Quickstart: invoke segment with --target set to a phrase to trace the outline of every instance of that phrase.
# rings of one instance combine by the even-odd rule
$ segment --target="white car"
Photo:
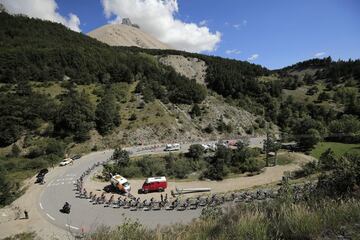
[[[70,158],[66,158],[68,159],[64,159],[61,163],[60,161],[60,166],[65,166],[73,162],[74,161]]]
[[[164,150],[165,151],[177,151],[181,149],[181,145],[177,143],[173,144],[167,144]]]

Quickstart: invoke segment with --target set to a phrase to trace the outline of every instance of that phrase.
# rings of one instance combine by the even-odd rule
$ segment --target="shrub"
[[[13,145],[11,149],[11,153],[10,151],[9,157],[19,157],[20,153],[21,155],[21,150],[18,146],[17,144],[13,144]]]
[[[120,149],[122,148],[116,148],[114,151],[113,155],[112,155],[111,159],[115,161],[117,165],[121,167],[125,167],[128,166],[130,160],[129,153],[125,150]]]
[[[194,104],[190,112],[191,117],[194,118],[201,116],[201,110],[198,104]]]
[[[319,165],[321,169],[328,170],[332,169],[336,166],[337,162],[337,159],[335,155],[334,150],[333,152],[330,148],[328,149],[322,153],[319,159]]]
[[[148,177],[165,175],[166,171],[165,166],[165,161],[161,159],[155,159],[148,156],[146,156],[139,160],[136,163],[136,164],[141,170],[143,176]]]
[[[186,155],[187,157],[195,159],[199,159],[203,157],[204,153],[204,149],[205,150],[203,146],[199,144],[192,144],[189,148],[189,149]]]
[[[48,164],[47,163],[44,159],[38,158],[37,159],[33,159],[27,160],[26,167],[26,169],[37,169],[46,168]]]
[[[141,101],[138,107],[140,109],[144,109],[145,107],[145,102],[142,101],[142,103]]]
[[[318,170],[318,164],[316,160],[309,162],[303,165],[301,169],[296,171],[295,172],[295,178],[299,178],[311,175],[317,172]]]
[[[104,179],[108,181],[109,179],[110,181],[111,175],[118,174],[122,174],[122,173],[118,171],[124,169],[125,168],[118,168],[118,166],[114,164],[108,164],[104,165],[102,173],[104,175]]]
[[[208,126],[203,130],[207,133],[210,134],[214,131],[214,127],[209,123]]]
[[[335,166],[334,166],[332,171],[328,172],[329,171],[323,171],[320,177],[319,176],[318,187],[323,190],[326,195],[335,196],[343,196],[352,193],[356,189],[357,189],[360,184],[360,154],[356,153],[352,153],[350,154],[346,154],[337,161]]]
[[[210,220],[211,219],[217,219],[223,216],[223,212],[221,208],[219,207],[206,207],[202,209],[200,218],[206,221]]]
[[[263,161],[261,161],[255,158],[246,158],[244,162],[240,167],[241,171],[244,172],[256,172],[261,170],[264,166],[264,165]]]
[[[142,177],[143,175],[141,171],[141,168],[135,165],[136,164],[131,164],[130,166],[118,169],[120,170],[117,172],[125,177],[129,178],[134,177]]]
[[[266,122],[263,118],[258,118],[255,120],[258,124],[259,128],[265,128]]]
[[[189,164],[189,160],[183,158],[179,158],[181,159],[176,160],[171,171],[172,171],[174,177],[182,179],[184,178],[190,173],[191,169],[190,165]]]
[[[252,126],[250,126],[245,129],[246,134],[253,134],[254,130]]]
[[[129,119],[131,121],[135,121],[137,119],[137,115],[134,113],[132,113]]]
[[[33,159],[41,156],[45,154],[45,152],[43,148],[39,147],[33,147],[33,149],[32,147],[27,155],[28,158]]]
[[[60,157],[63,157],[65,152],[65,144],[63,142],[53,139],[49,139],[48,138],[47,143],[45,150],[45,155],[54,154]]]
[[[115,228],[112,228],[103,226],[97,229],[97,231],[93,232],[84,239],[99,240],[148,240],[155,239],[155,235],[152,231],[148,230],[136,221],[132,221],[126,218],[124,223],[123,223],[119,226]]]

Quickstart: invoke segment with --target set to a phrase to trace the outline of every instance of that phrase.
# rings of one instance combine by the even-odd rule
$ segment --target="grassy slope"
[[[317,100],[318,99],[318,95],[325,89],[325,85],[323,82],[319,81],[315,84],[310,86],[308,85],[307,85],[300,87],[295,90],[290,90],[284,89],[284,91],[283,91],[285,96],[293,96],[295,100],[303,101],[307,100],[312,102]],[[311,88],[315,86],[317,86],[319,90],[318,93],[317,93],[313,95],[306,95],[306,92]]]
[[[339,157],[343,155],[348,152],[359,152],[360,154],[360,144],[348,144],[332,142],[322,142],[318,144],[317,144],[313,150],[311,151],[310,155],[316,158],[319,158],[323,152],[324,152],[329,148],[331,148],[335,153],[335,155]]]

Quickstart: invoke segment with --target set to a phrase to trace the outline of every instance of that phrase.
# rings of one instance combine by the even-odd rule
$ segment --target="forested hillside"
[[[3,83],[1,90],[1,131],[0,145],[5,146],[14,142],[20,137],[24,130],[34,130],[43,122],[51,121],[55,126],[55,133],[59,136],[74,134],[76,139],[85,141],[87,132],[91,129],[95,119],[94,112],[90,109],[95,107],[88,104],[88,98],[80,93],[79,101],[75,102],[78,98],[71,89],[76,84],[86,84],[97,83],[105,85],[109,85],[120,82],[131,83],[138,81],[137,91],[143,94],[146,101],[151,101],[155,98],[176,103],[200,103],[206,97],[206,89],[192,81],[179,75],[171,68],[161,65],[151,55],[131,51],[127,49],[110,47],[84,35],[70,31],[62,25],[20,16],[15,17],[3,12],[0,16],[0,83]],[[68,90],[70,102],[66,102],[67,96],[63,96],[59,102],[32,91],[30,81],[47,83],[56,82],[63,82]],[[50,107],[45,109],[40,102],[46,102]],[[99,130],[103,133],[108,132],[110,128]],[[107,99],[107,104],[114,103],[111,99]],[[64,115],[68,108],[71,113]],[[103,114],[97,110],[97,114]],[[18,107],[18,111],[13,110]],[[36,108],[40,108],[38,113]]]
[[[338,61],[333,61],[330,57],[322,59],[312,59],[278,70],[270,71],[260,66],[243,62],[171,50],[162,51],[154,50],[145,51],[155,55],[178,54],[188,57],[194,57],[204,60],[208,66],[206,79],[207,87],[222,95],[235,105],[241,107],[278,125],[281,129],[284,141],[297,140],[304,149],[310,149],[319,141],[323,139],[344,142],[360,142],[360,124],[359,120],[360,112],[359,84],[360,78],[360,60]]]

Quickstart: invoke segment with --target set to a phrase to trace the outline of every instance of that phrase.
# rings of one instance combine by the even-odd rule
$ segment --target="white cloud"
[[[0,0],[0,3],[4,5],[7,11],[12,14],[24,14],[34,18],[38,18],[55,22],[60,23],[66,26],[75,31],[80,32],[80,20],[76,14],[70,13],[67,18],[61,15],[57,10],[58,6],[55,0]]]
[[[314,57],[321,57],[325,55],[327,53],[323,52],[319,52],[315,54]]]
[[[232,49],[230,50],[226,50],[225,53],[229,55],[236,54],[240,54],[241,52],[241,51],[236,49]]]
[[[259,54],[254,54],[252,55],[246,60],[251,61],[252,61],[256,60],[259,56]]]
[[[208,20],[203,20],[199,22],[199,25],[202,26],[206,26],[208,24]]]
[[[237,29],[240,29],[241,25],[242,24],[234,24],[233,27]]]
[[[105,15],[107,18],[116,17],[116,21],[120,21],[123,18],[130,18],[132,22],[137,24],[145,31],[157,38],[161,41],[177,49],[195,52],[214,51],[221,39],[221,33],[219,32],[211,33],[208,27],[202,26],[195,23],[187,23],[175,18],[175,14],[179,11],[177,0],[102,0]]]
[[[234,28],[238,30],[243,27],[246,27],[248,22],[246,21],[248,20],[244,20],[240,23],[237,23],[232,25]]]

